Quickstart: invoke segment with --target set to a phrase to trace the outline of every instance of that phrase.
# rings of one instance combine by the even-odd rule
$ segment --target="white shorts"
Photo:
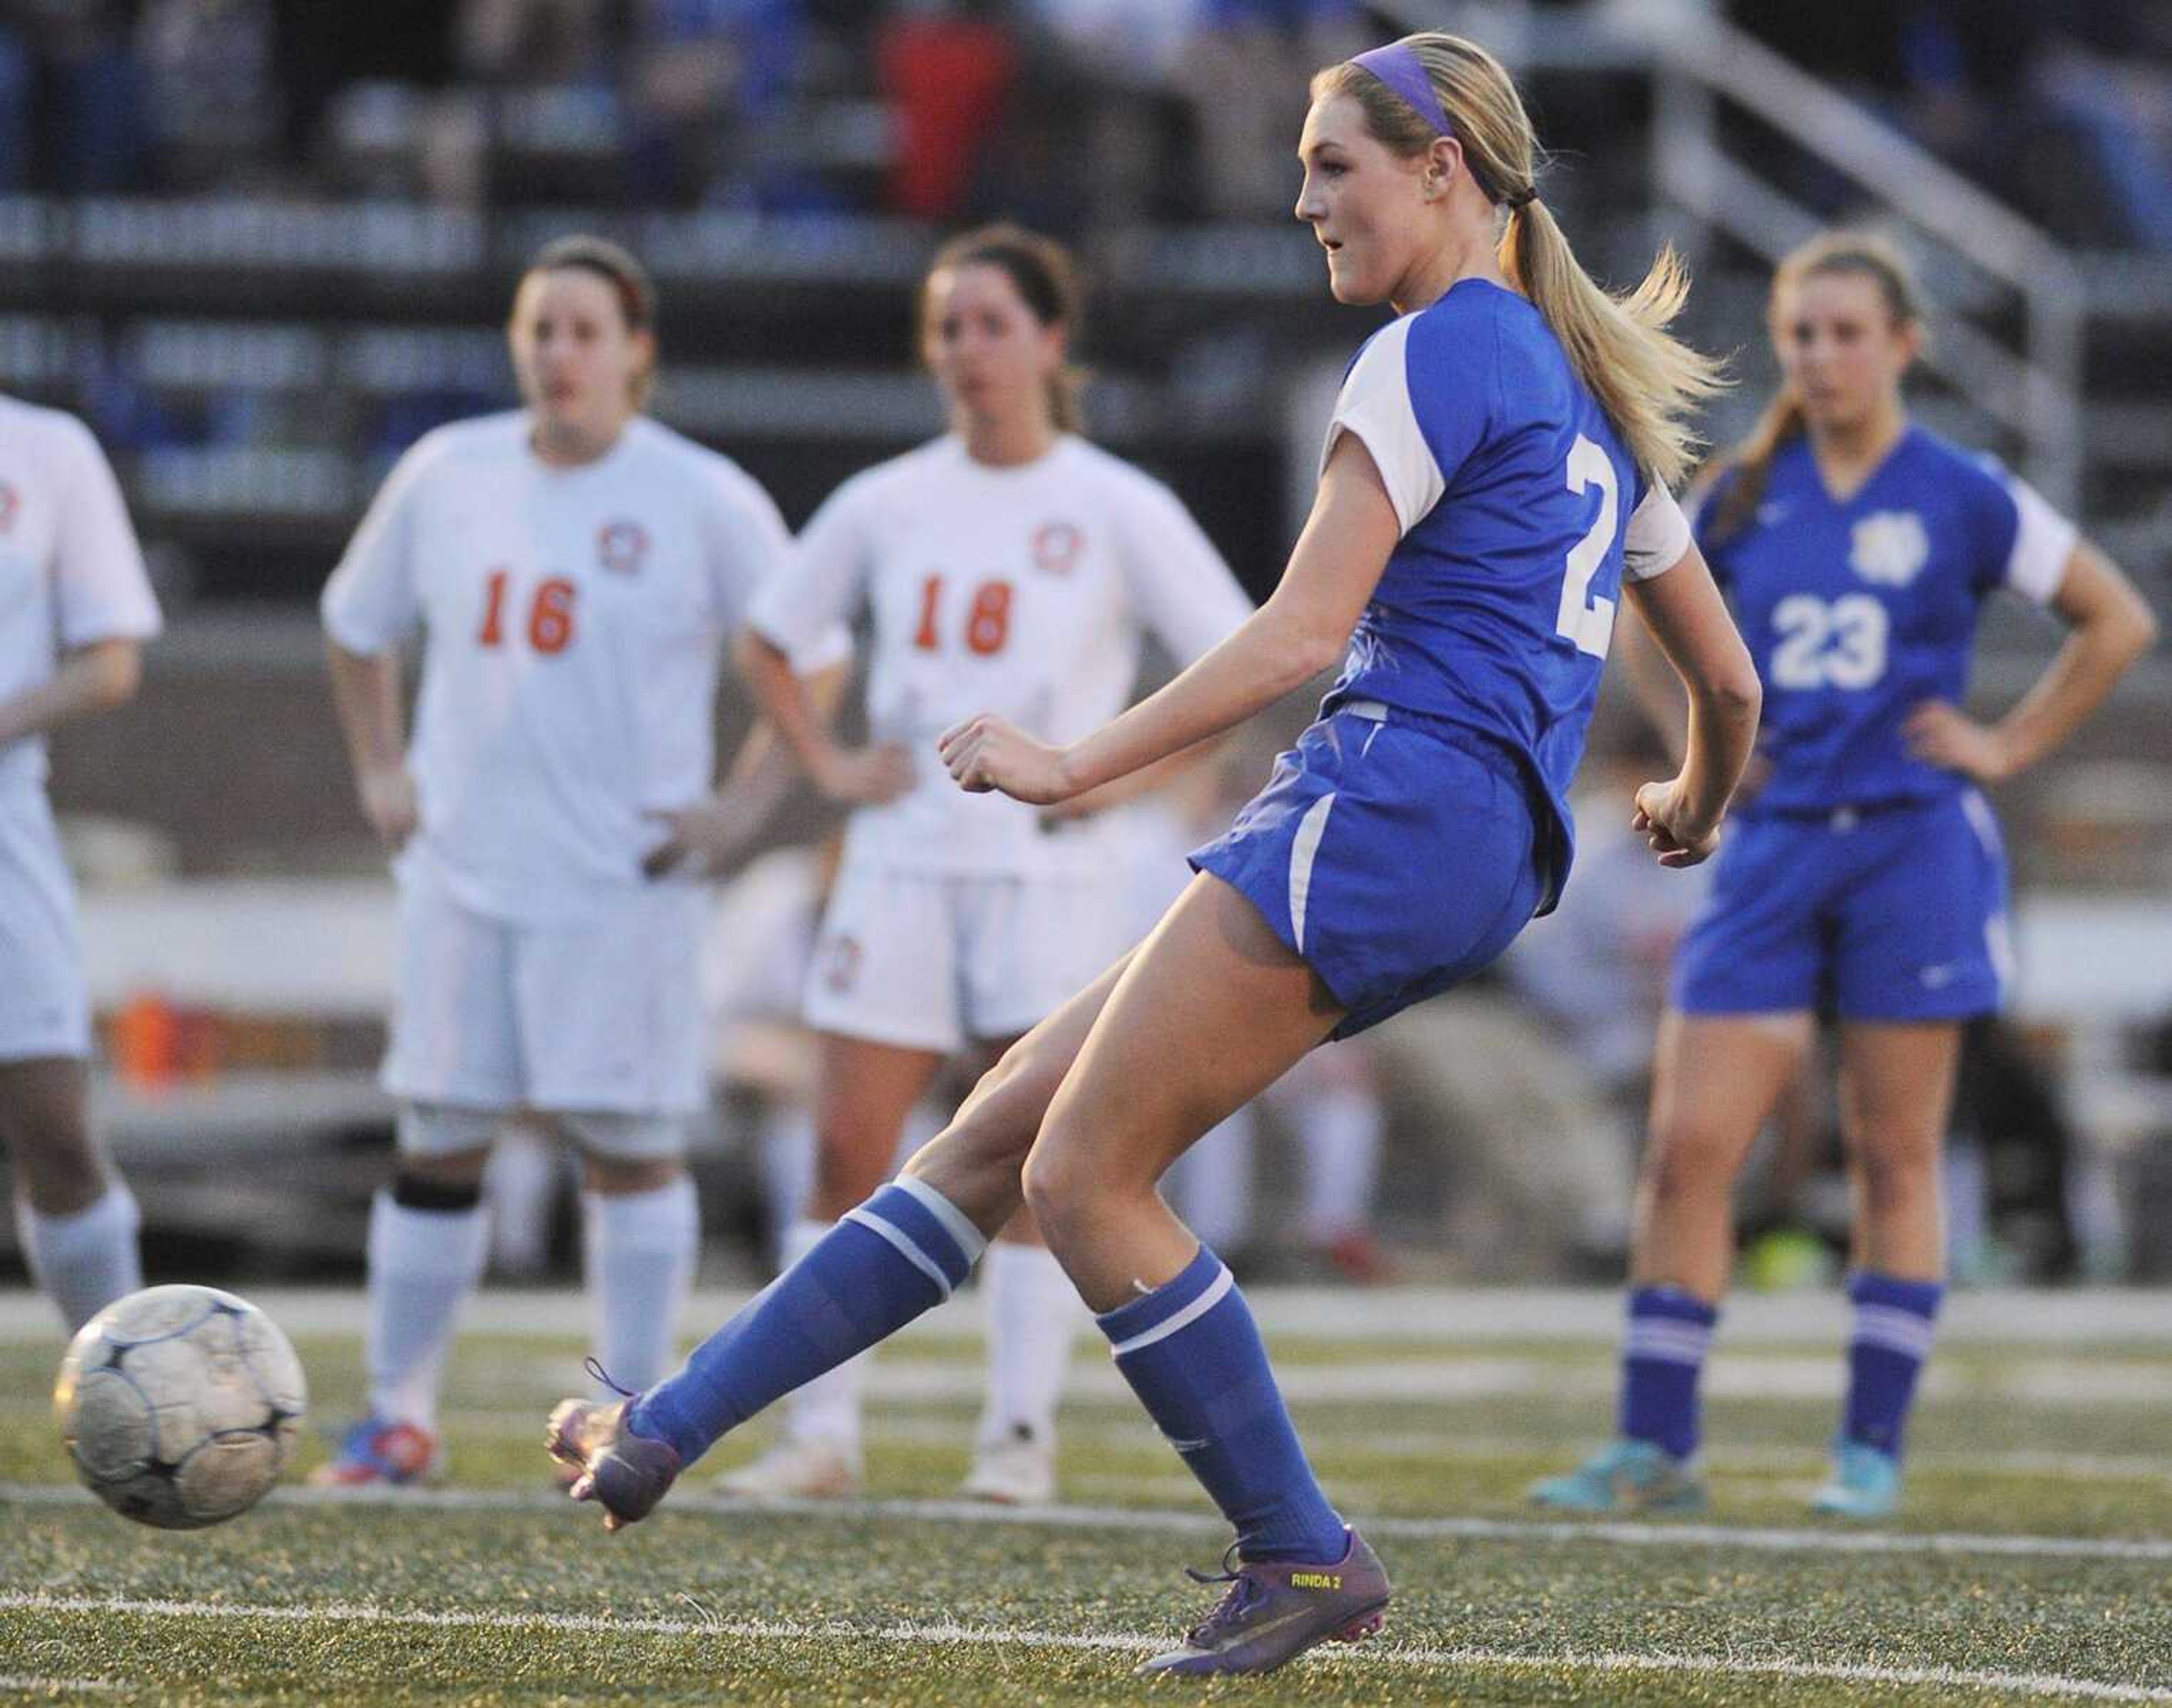
[[[0,1061],[87,1056],[91,1050],[90,1012],[72,884],[48,802],[40,787],[0,787]]]
[[[808,1023],[824,1031],[903,1047],[950,1053],[968,1042],[1007,1039],[1030,1029],[1102,973],[1132,944],[1122,877],[988,877],[926,873],[861,867],[847,862],[838,875],[809,970],[804,1011]]]
[[[398,1098],[472,1109],[655,1114],[687,1113],[701,1107],[705,1096],[698,964],[702,893],[679,880],[626,891],[579,922],[515,925],[465,908],[430,882],[410,878],[401,884],[396,986],[383,1084]]]

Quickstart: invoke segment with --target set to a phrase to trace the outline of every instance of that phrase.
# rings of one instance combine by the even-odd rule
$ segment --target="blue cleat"
[[[1342,1560],[1331,1565],[1236,1560],[1234,1544],[1218,1575],[1186,1571],[1201,1583],[1228,1582],[1229,1588],[1206,1619],[1188,1632],[1181,1646],[1154,1657],[1137,1668],[1139,1676],[1231,1674],[1267,1672],[1324,1641],[1358,1642],[1380,1629],[1391,1591],[1387,1575],[1371,1550],[1354,1531],[1347,1531],[1348,1544]]]
[[[1834,1467],[1828,1480],[1813,1496],[1809,1507],[1814,1515],[1860,1522],[1874,1522],[1891,1517],[1897,1506],[1900,1485],[1900,1463],[1895,1457],[1863,1442],[1844,1439],[1836,1443]]]
[[[1653,1442],[1621,1437],[1598,1451],[1572,1472],[1534,1483],[1526,1496],[1534,1506],[1552,1511],[1589,1514],[1694,1512],[1706,1509],[1709,1495],[1692,1459],[1678,1459]]]

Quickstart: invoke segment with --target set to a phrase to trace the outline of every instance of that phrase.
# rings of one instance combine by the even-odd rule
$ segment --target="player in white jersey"
[[[396,860],[401,946],[384,1083],[401,1100],[397,1175],[372,1206],[368,1411],[319,1478],[336,1483],[410,1482],[435,1468],[437,1377],[460,1302],[479,1276],[487,1245],[480,1184],[493,1136],[516,1109],[544,1117],[583,1153],[585,1245],[597,1362],[617,1379],[640,1383],[665,1368],[697,1252],[698,1206],[682,1162],[685,1121],[705,1096],[697,978],[702,897],[680,857],[712,851],[732,819],[728,803],[712,797],[713,704],[722,651],[757,582],[782,561],[789,538],[771,500],[741,469],[641,414],[655,361],[653,291],[638,262],[613,244],[574,237],[546,246],[519,282],[508,333],[524,409],[443,427],[409,449],[374,502],[323,594],[333,687],[365,814]],[[401,740],[400,647],[417,629],[424,641],[414,738]]]
[[[10,1159],[19,1235],[30,1270],[73,1329],[140,1283],[135,1202],[101,1154],[86,1112],[91,1023],[71,884],[46,795],[46,732],[66,720],[121,706],[137,688],[141,643],[159,630],[159,614],[116,481],[96,442],[81,422],[63,413],[0,397],[0,1144]]]
[[[1078,436],[1075,376],[1066,361],[1081,298],[1069,258],[1057,244],[1012,226],[967,233],[934,257],[919,303],[921,351],[949,406],[949,432],[841,486],[801,535],[792,570],[758,594],[739,651],[741,667],[776,727],[825,793],[857,804],[808,988],[807,1018],[821,1034],[816,1182],[811,1204],[784,1242],[788,1266],[890,1175],[902,1123],[946,1058],[963,1048],[998,1049],[1033,1027],[1131,944],[1119,823],[1089,810],[1056,821],[1016,800],[960,792],[928,755],[944,728],[990,705],[1053,742],[1073,740],[1122,710],[1134,685],[1147,633],[1185,665],[1219,642],[1250,614],[1250,604],[1213,546],[1167,488]],[[1037,1502],[1053,1496],[1053,1414],[1078,1307],[1070,1285],[1022,1213],[988,1264],[989,1389],[965,1491],[1001,1502]],[[858,1364],[852,1364],[796,1394],[782,1442],[725,1484],[740,1492],[844,1494],[859,1481]],[[870,746],[841,749],[804,702],[788,658],[863,609],[873,620],[868,690]]]

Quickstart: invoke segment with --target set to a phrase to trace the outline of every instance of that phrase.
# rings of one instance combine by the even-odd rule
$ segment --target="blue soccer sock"
[[[1920,1372],[1932,1349],[1934,1321],[1944,1292],[1938,1282],[1903,1280],[1868,1270],[1852,1275],[1847,1291],[1855,1310],[1848,1352],[1849,1383],[1842,1422],[1842,1436],[1898,1458],[1901,1453],[1906,1425]]]
[[[632,1402],[625,1422],[634,1434],[664,1440],[690,1464],[724,1434],[785,1394],[876,1344],[944,1299],[966,1278],[987,1242],[966,1217],[938,1192],[917,1179],[903,1179],[884,1187],[838,1222],[809,1252],[694,1351],[680,1370]]]
[[[1333,1563],[1344,1558],[1348,1545],[1345,1527],[1320,1490],[1295,1436],[1254,1320],[1228,1270],[1204,1244],[1191,1264],[1168,1283],[1098,1318],[1120,1369],[1156,1423],[1236,1530],[1240,1555],[1246,1560]]]
[[[1653,1443],[1679,1459],[1694,1453],[1701,1437],[1699,1387],[1702,1366],[1718,1316],[1717,1308],[1680,1288],[1659,1286],[1635,1288],[1630,1294],[1626,1328],[1622,1345],[1622,1373],[1616,1430],[1623,1437]]]

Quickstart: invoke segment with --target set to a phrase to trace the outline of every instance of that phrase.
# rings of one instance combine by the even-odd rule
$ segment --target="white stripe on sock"
[[[1644,1326],[1632,1328],[1623,1340],[1624,1356],[1691,1365],[1701,1363],[1709,1350],[1709,1332],[1682,1332]]]
[[[1853,1343],[1873,1345],[1919,1358],[1927,1357],[1934,1341],[1934,1324],[1921,1316],[1900,1308],[1868,1305],[1857,1307],[1852,1335]]]
[[[1224,1266],[1220,1268],[1215,1280],[1192,1302],[1154,1326],[1130,1339],[1111,1345],[1111,1358],[1119,1358],[1159,1342],[1185,1327],[1218,1305],[1234,1286],[1234,1275]]]
[[[925,1254],[903,1231],[860,1206],[847,1213],[841,1220],[864,1227],[893,1246],[938,1287],[942,1299],[946,1301],[952,1296],[953,1286],[941,1266]]]
[[[987,1249],[988,1240],[961,1211],[941,1192],[917,1177],[901,1176],[893,1183],[923,1206],[956,1243],[969,1268],[978,1263]]]

